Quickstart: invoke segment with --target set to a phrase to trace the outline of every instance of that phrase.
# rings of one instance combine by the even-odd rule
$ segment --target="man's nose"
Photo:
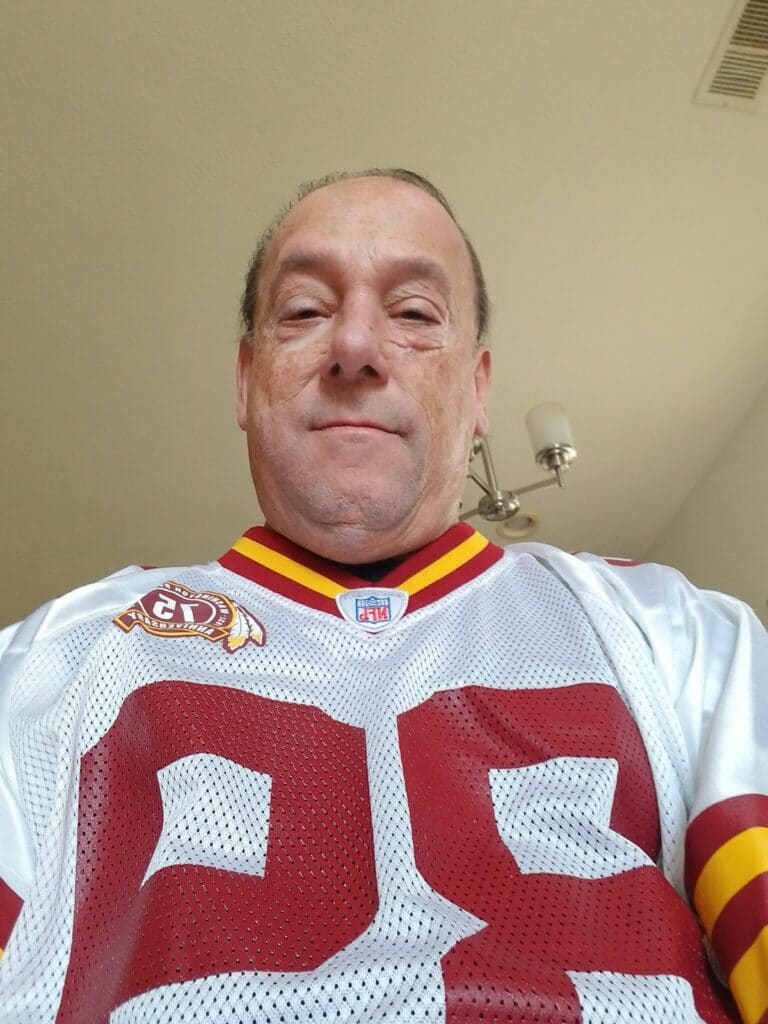
[[[352,297],[344,304],[337,314],[332,325],[330,342],[322,370],[323,377],[330,380],[354,382],[363,379],[384,381],[388,374],[386,358],[385,340],[388,318],[379,305],[368,296]]]

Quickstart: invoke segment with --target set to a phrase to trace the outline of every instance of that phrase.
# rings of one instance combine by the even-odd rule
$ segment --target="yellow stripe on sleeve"
[[[320,574],[302,565],[298,562],[247,537],[242,537],[233,545],[233,549],[248,558],[332,600],[340,593],[346,592],[347,588]]]
[[[414,595],[433,583],[443,578],[468,562],[487,546],[489,542],[482,534],[476,532],[458,546],[407,579],[399,585],[398,589],[405,591],[410,595]]]
[[[736,963],[728,979],[729,984],[745,1024],[756,1024],[768,1009],[768,924],[760,932],[755,940]]]
[[[711,934],[719,914],[736,893],[757,876],[768,871],[768,827],[758,826],[742,831],[720,846],[704,865],[694,888],[693,900],[707,933]]]

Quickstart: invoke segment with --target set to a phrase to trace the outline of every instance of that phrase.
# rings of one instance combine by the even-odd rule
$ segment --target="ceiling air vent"
[[[738,0],[721,34],[718,44],[705,72],[694,99],[697,104],[751,111],[757,110],[758,96],[762,84],[768,73],[768,0]]]

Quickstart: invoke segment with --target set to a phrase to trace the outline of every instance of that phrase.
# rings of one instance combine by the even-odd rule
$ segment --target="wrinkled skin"
[[[407,183],[384,178],[361,178],[330,185],[308,195],[286,216],[271,242],[263,266],[253,342],[241,340],[237,371],[238,423],[247,434],[250,464],[257,495],[270,527],[322,556],[348,563],[368,562],[410,551],[435,538],[456,521],[472,436],[487,431],[485,407],[490,368],[489,353],[476,345],[475,294],[470,260],[462,237],[446,211],[429,195]]]

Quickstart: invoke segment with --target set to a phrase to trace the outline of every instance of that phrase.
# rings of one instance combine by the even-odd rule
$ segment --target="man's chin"
[[[398,487],[393,481],[373,487],[362,481],[359,487],[332,488],[315,486],[305,487],[292,493],[290,502],[282,501],[279,507],[264,510],[270,526],[302,546],[326,558],[343,563],[356,564],[404,554],[424,545],[445,530],[451,521],[450,514],[440,515],[439,501],[425,503],[423,492],[417,487]]]
[[[366,473],[361,474],[359,468],[347,473],[334,472],[331,478],[320,481],[315,478],[310,486],[305,485],[295,497],[299,500],[293,503],[299,518],[309,525],[313,523],[328,529],[357,529],[365,533],[392,530],[411,519],[418,499],[418,488],[406,486],[402,480],[376,478],[371,480]]]
[[[403,491],[397,491],[394,486],[386,488],[366,488],[344,493],[338,491],[330,503],[324,502],[316,510],[328,526],[356,526],[369,531],[379,531],[394,528],[411,516],[415,502],[410,499],[410,495]]]

